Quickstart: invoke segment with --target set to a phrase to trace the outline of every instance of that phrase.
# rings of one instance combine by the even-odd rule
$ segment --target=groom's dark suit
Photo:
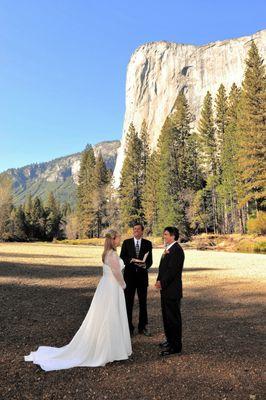
[[[152,243],[148,240],[142,238],[139,253],[139,257],[136,256],[136,250],[134,241],[134,237],[133,239],[128,239],[123,242],[120,256],[124,262],[125,266],[124,277],[127,286],[125,290],[125,295],[128,319],[130,331],[133,332],[134,328],[132,321],[132,316],[135,293],[137,291],[139,302],[139,321],[138,328],[140,332],[145,328],[148,323],[147,310],[147,298],[148,276],[148,270],[151,266],[153,262],[152,257]],[[136,264],[129,262],[133,258],[143,259],[146,252],[150,252],[146,260],[146,269],[141,268]]]
[[[182,321],[181,317],[180,304],[182,296],[182,274],[184,259],[184,252],[181,246],[176,242],[169,248],[168,252],[164,253],[161,259],[159,267],[159,273],[157,279],[161,284],[161,304],[165,335],[168,343],[173,350],[181,351],[182,347]]]

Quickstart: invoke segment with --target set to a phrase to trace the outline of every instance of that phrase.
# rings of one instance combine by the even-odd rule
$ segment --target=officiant
[[[128,319],[131,336],[133,336],[135,328],[132,321],[132,317],[135,294],[137,292],[139,304],[139,312],[138,333],[146,336],[150,336],[148,328],[147,301],[147,291],[149,283],[148,280],[148,270],[151,266],[153,262],[152,257],[152,242],[143,238],[144,226],[140,223],[136,223],[133,227],[133,238],[127,239],[123,242],[120,256],[124,262],[125,266],[124,277],[126,284],[125,295]]]

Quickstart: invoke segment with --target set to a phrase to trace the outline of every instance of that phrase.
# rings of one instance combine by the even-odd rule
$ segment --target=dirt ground
[[[1,354],[0,398],[5,400],[30,399],[76,400],[95,399],[151,400],[250,399],[257,400],[266,398],[263,382],[263,363],[265,336],[265,277],[266,255],[187,250],[184,274],[184,297],[182,306],[183,322],[184,350],[182,356],[160,359],[158,345],[163,338],[159,294],[153,287],[162,250],[154,250],[154,267],[150,272],[150,284],[148,298],[148,308],[151,338],[136,335],[132,340],[134,356],[128,361],[118,362],[99,368],[78,368],[44,373],[38,366],[24,362],[23,356],[41,345],[63,346],[69,342],[79,327],[87,312],[96,286],[101,276],[100,247],[94,247],[53,244],[11,244],[0,244]],[[137,316],[137,301],[135,311],[135,321]]]

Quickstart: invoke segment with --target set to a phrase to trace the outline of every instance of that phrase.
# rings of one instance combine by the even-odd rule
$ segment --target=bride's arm
[[[124,289],[126,288],[126,284],[122,275],[120,263],[118,255],[113,251],[112,251],[108,254],[107,259],[108,265],[109,265],[111,269],[114,276],[118,282],[120,286]]]

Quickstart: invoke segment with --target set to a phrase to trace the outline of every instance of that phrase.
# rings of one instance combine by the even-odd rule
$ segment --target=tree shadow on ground
[[[61,400],[66,393],[66,399],[103,399],[103,391],[108,399],[143,399],[164,398],[164,393],[170,390],[173,395],[170,399],[175,399],[177,391],[180,399],[221,399],[228,395],[230,399],[249,398],[249,393],[257,393],[256,399],[262,399],[263,390],[259,372],[263,351],[262,329],[265,319],[265,310],[263,304],[263,293],[240,291],[237,297],[231,295],[233,289],[238,287],[239,283],[234,280],[223,285],[224,296],[220,296],[220,288],[218,282],[212,287],[196,287],[186,292],[182,304],[184,348],[183,356],[166,359],[160,359],[158,344],[163,338],[163,333],[160,306],[160,294],[151,286],[149,290],[148,301],[149,324],[152,335],[151,339],[137,334],[132,340],[133,354],[131,361],[112,363],[101,369],[80,368],[44,374],[38,366],[26,364],[22,357],[40,345],[63,346],[69,342],[80,326],[89,308],[98,280],[101,275],[101,267],[25,265],[13,264],[1,266],[2,277],[13,277],[18,279],[13,284],[2,283],[0,295],[2,299],[1,318],[2,362],[6,369],[3,375],[5,382],[4,399],[23,399],[50,398]],[[148,383],[154,387],[150,394],[143,395],[148,376]],[[72,285],[71,277],[84,277],[83,283]],[[68,287],[60,286],[59,278],[69,278]],[[134,321],[137,326],[138,306],[136,297],[134,312]],[[52,279],[48,287],[38,283],[44,278]],[[30,280],[30,285],[23,284],[23,279]],[[97,396],[93,396],[90,391],[92,387]],[[77,388],[81,391],[77,398]],[[204,272],[204,268],[197,272]]]
[[[33,278],[43,279],[41,278],[48,279],[61,278],[91,276],[100,276],[102,273],[102,267],[96,266],[89,266],[61,265],[33,264],[6,262],[0,262],[0,276],[5,277],[25,277],[29,279],[35,279]]]
[[[224,270],[227,268],[219,268],[201,267],[197,267],[193,268],[184,268],[183,272],[185,273],[190,272],[196,272],[213,271],[217,271]],[[149,274],[153,274],[154,273],[158,274],[159,270],[159,268],[155,267],[149,269]]]
[[[39,279],[48,279],[61,278],[89,276],[100,276],[102,273],[102,266],[88,266],[66,265],[62,264],[58,265],[38,263],[27,263],[3,261],[4,262],[0,262],[0,276],[5,277],[26,277],[30,279],[38,278]],[[203,267],[201,268],[189,268],[184,270],[184,273],[192,272],[217,271],[221,269],[211,268],[207,268]],[[149,271],[150,274],[158,274],[158,268],[154,268]]]
[[[65,259],[63,258],[69,259],[74,258],[72,259],[81,258],[87,258],[89,257],[81,256],[73,256],[49,254],[43,254],[45,253],[39,254],[20,253],[2,252],[4,253],[0,253],[0,259],[1,257],[6,258],[28,258],[32,259],[39,258],[46,258]]]
[[[35,254],[23,253],[19,253],[3,252],[5,253],[0,253],[0,257],[7,258],[28,258],[32,259],[37,258],[60,258],[58,259],[65,258],[74,258],[70,256],[65,256],[49,254]]]
[[[37,258],[55,258],[62,259],[67,258],[80,259],[85,258],[89,259],[89,256],[66,256],[68,255],[61,256],[58,254],[43,254],[45,253],[38,254],[20,253],[10,253],[4,252],[6,253],[0,253],[0,259],[1,257],[6,258],[28,258],[32,259]]]

